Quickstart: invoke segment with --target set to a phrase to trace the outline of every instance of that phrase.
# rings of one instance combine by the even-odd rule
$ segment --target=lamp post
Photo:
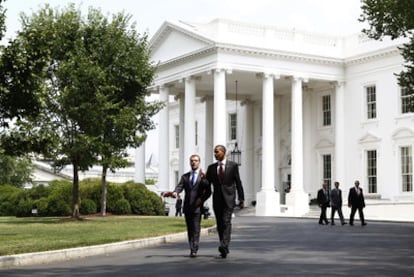
[[[236,163],[240,166],[241,164],[241,151],[238,149],[237,136],[236,134],[236,140],[234,149],[232,150],[230,154],[231,156],[231,160]],[[235,83],[235,87],[236,99],[235,104],[236,102],[236,125],[238,121],[237,103],[238,82],[236,79]],[[237,132],[237,127],[236,130]]]

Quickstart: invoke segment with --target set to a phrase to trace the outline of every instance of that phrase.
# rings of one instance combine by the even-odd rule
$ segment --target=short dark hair
[[[224,153],[226,153],[226,147],[223,145],[216,145],[215,148],[221,148]]]

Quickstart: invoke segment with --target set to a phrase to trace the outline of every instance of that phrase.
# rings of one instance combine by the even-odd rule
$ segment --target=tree
[[[2,3],[6,1],[4,0],[0,0],[0,40],[2,39],[3,35],[6,30],[5,21],[6,17],[5,13],[5,9],[3,8]]]
[[[33,166],[29,158],[18,158],[5,155],[0,149],[0,185],[7,185],[5,184],[12,185],[18,187],[23,187],[27,183],[32,182],[31,175],[33,171]]]
[[[403,44],[400,48],[402,56],[405,61],[405,70],[398,74],[398,81],[403,90],[403,92],[406,96],[410,96],[410,106],[411,112],[414,112],[414,33],[414,1],[410,0],[363,0],[361,8],[363,13],[360,19],[361,22],[366,22],[371,26],[367,29],[362,30],[370,38],[378,40],[388,36],[393,40],[397,38],[404,37],[409,38],[408,42]]]
[[[157,109],[158,103],[146,103],[147,87],[151,84],[155,68],[148,62],[147,36],[140,36],[135,30],[135,25],[129,25],[130,17],[123,14],[114,15],[112,21],[105,18],[99,10],[90,8],[86,19],[81,16],[81,12],[72,4],[61,11],[53,9],[46,5],[37,13],[30,17],[22,15],[22,30],[5,50],[7,64],[12,68],[14,59],[19,59],[29,65],[28,72],[32,79],[23,78],[24,84],[36,82],[34,99],[40,104],[39,112],[17,118],[13,127],[2,140],[6,150],[19,154],[35,151],[52,160],[55,168],[61,168],[70,163],[73,167],[73,190],[72,217],[79,218],[79,172],[88,169],[99,161],[111,168],[122,165],[119,155],[124,153],[125,147],[139,145],[144,138],[137,135],[138,131],[143,134],[153,126],[150,117]],[[10,74],[9,87],[22,82],[8,66]],[[111,134],[114,139],[106,139]]]

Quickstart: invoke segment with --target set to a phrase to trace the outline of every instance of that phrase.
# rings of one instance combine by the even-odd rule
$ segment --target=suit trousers
[[[321,211],[319,221],[320,225],[322,222],[326,222],[324,223],[328,224],[327,216],[326,215],[326,211],[328,206],[327,205],[323,205],[319,208],[321,208]]]
[[[185,217],[187,228],[188,239],[190,250],[193,253],[197,253],[198,249],[199,249],[200,231],[201,217],[201,213],[199,212],[185,212]]]
[[[357,210],[358,210],[361,223],[363,224],[365,222],[364,218],[363,207],[359,207],[353,206],[351,208],[350,220],[349,220],[351,225],[352,223],[353,225],[354,218],[356,211]]]
[[[339,217],[342,224],[345,222],[343,215],[341,206],[331,206],[331,223],[334,223],[334,217],[336,210],[338,213]]]
[[[214,211],[216,219],[217,225],[217,229],[219,237],[220,242],[220,246],[225,248],[228,252],[229,245],[231,238],[231,233],[232,225],[231,221],[234,208],[230,208],[225,206],[221,206],[219,207],[214,206]]]

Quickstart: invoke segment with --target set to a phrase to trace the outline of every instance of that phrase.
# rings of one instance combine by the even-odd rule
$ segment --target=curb
[[[181,241],[187,239],[187,232],[183,232],[174,234],[137,240],[125,241],[107,244],[73,248],[40,252],[20,254],[4,256],[0,256],[0,268],[6,268],[31,265],[36,264],[44,264],[52,262],[64,261],[72,259],[76,259],[86,257],[111,253],[119,251],[136,249],[172,242]],[[203,229],[200,231],[200,235],[209,235],[215,232],[216,228],[215,226]]]

